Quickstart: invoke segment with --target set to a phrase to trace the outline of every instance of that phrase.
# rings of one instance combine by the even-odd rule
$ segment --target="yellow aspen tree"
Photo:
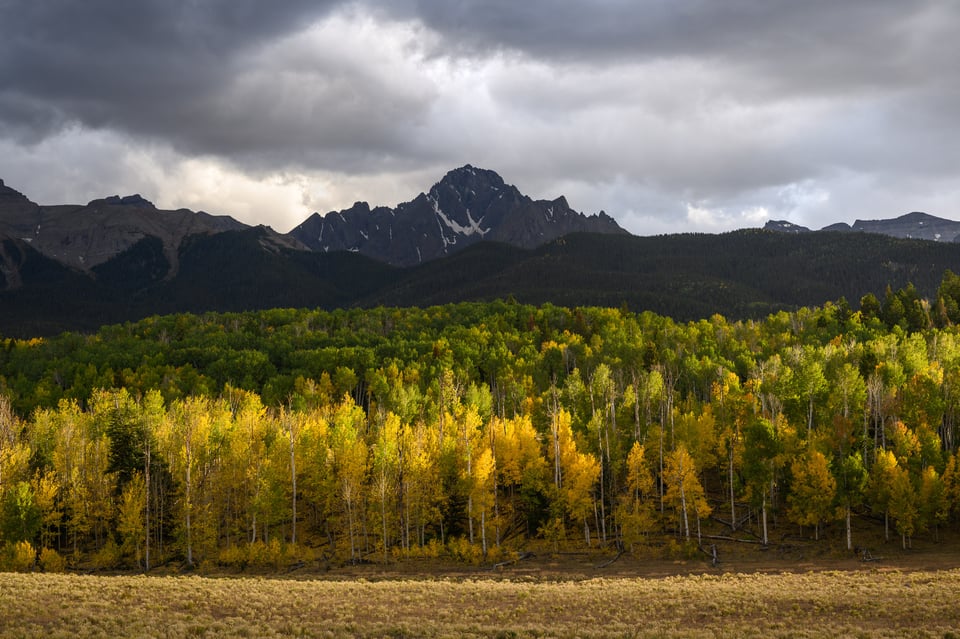
[[[297,481],[297,453],[299,446],[299,439],[302,429],[303,415],[299,413],[285,410],[281,407],[279,419],[283,432],[286,437],[285,447],[288,453],[289,465],[289,474],[291,501],[291,530],[290,543],[295,545],[297,541],[297,500],[298,496]]]
[[[528,524],[526,499],[532,500],[544,492],[546,488],[548,468],[539,437],[529,415],[519,415],[512,418],[504,419],[494,418],[489,428],[500,431],[494,442],[494,454],[496,459],[497,483],[505,497],[505,503],[501,509],[502,517],[507,525],[517,523],[516,518],[523,517]],[[534,532],[527,529],[527,534]]]
[[[358,518],[363,515],[363,510],[358,506],[362,503],[368,450],[362,435],[364,428],[365,414],[349,395],[344,395],[343,401],[336,406],[331,422],[330,453],[331,470],[336,478],[346,520],[345,532],[349,538],[351,562],[359,559],[359,551],[357,539],[359,523]]]
[[[10,401],[5,395],[0,394],[0,498],[19,481],[26,478],[31,452],[28,445],[21,441],[20,435],[21,427],[20,420],[14,415]]]
[[[623,540],[627,544],[632,546],[641,540],[644,534],[652,530],[655,522],[655,509],[653,497],[656,491],[656,484],[646,455],[645,446],[635,441],[626,459],[626,489],[620,497],[617,512],[617,517]]]
[[[333,513],[339,510],[339,501],[336,495],[336,479],[329,471],[330,445],[329,406],[320,406],[306,410],[301,416],[302,422],[300,427],[298,464],[299,472],[298,488],[301,492],[302,501],[306,507],[313,511],[319,521],[327,520]],[[266,472],[259,482],[261,487],[268,481]],[[269,491],[260,488],[264,495]],[[264,514],[268,510],[264,506]]]
[[[117,476],[117,472],[108,472],[109,466],[110,442],[107,433],[99,429],[97,423],[88,415],[84,422],[86,432],[83,434],[81,463],[79,467],[79,474],[85,500],[83,504],[95,545],[100,548],[107,542],[115,512],[114,497]]]
[[[495,498],[495,459],[491,449],[485,445],[478,453],[474,462],[471,480],[470,495],[470,501],[473,507],[479,512],[481,541],[483,556],[486,557],[488,548],[487,539],[487,515],[493,506]]]
[[[232,414],[232,423],[230,427],[230,436],[225,442],[222,450],[223,482],[228,495],[229,508],[225,513],[228,535],[234,535],[251,543],[257,540],[260,526],[264,520],[259,499],[264,480],[264,470],[267,464],[268,442],[275,439],[269,431],[269,419],[258,395],[228,386],[224,393]]]
[[[67,534],[72,543],[74,557],[78,556],[81,540],[85,539],[91,528],[91,522],[88,511],[89,498],[82,471],[85,461],[87,425],[88,419],[75,401],[62,400],[54,413],[46,411],[37,415],[36,420],[49,417],[55,425],[54,431],[53,469],[57,476],[60,487],[60,498],[64,513]]]
[[[206,459],[211,452],[207,447],[211,429],[211,413],[208,399],[200,397],[188,397],[173,404],[168,415],[168,423],[165,427],[165,439],[164,444],[166,456],[176,475],[180,477],[182,488],[180,503],[180,533],[186,565],[190,567],[194,566],[195,542],[195,522],[208,514],[200,488],[207,468]]]
[[[379,505],[379,515],[381,527],[381,542],[385,562],[391,545],[391,536],[388,531],[395,525],[395,518],[390,505],[397,502],[400,471],[401,431],[402,425],[399,417],[391,411],[387,411],[378,430],[373,450],[372,476],[373,486]]]
[[[40,540],[41,548],[52,548],[62,519],[62,514],[60,510],[58,497],[60,488],[57,474],[49,470],[42,473],[38,470],[35,475],[32,484],[35,502],[41,514],[41,529]]]
[[[693,459],[688,452],[685,445],[681,443],[665,458],[665,479],[667,486],[665,494],[665,501],[675,509],[680,517],[681,531],[685,538],[689,541],[691,537],[689,521],[691,511],[696,518],[697,526],[698,544],[700,539],[700,519],[710,515],[711,509],[706,500],[704,489],[699,479],[698,470]]]
[[[426,532],[427,526],[439,520],[441,507],[447,497],[443,492],[440,477],[440,455],[439,442],[431,428],[422,420],[418,420],[412,424],[404,424],[401,435],[403,454],[401,461],[401,486],[403,497],[403,523],[404,547],[409,550],[414,545],[422,547],[426,544]]]
[[[802,526],[812,524],[815,528],[815,539],[819,539],[820,524],[834,512],[833,506],[836,493],[836,481],[831,473],[828,461],[824,455],[817,450],[809,449],[805,455],[796,458],[791,466],[793,481],[788,499],[788,513],[794,521]]]
[[[474,520],[473,485],[477,482],[474,469],[475,459],[481,449],[485,444],[481,428],[481,419],[476,409],[472,406],[459,405],[456,417],[456,423],[460,425],[457,440],[458,456],[461,461],[460,479],[465,488],[467,500],[467,513],[469,540],[472,545],[475,541],[474,536]]]
[[[947,518],[951,517],[956,518],[960,513],[960,465],[958,461],[956,453],[951,453],[948,458],[942,477],[944,496],[947,506]]]
[[[571,415],[564,409],[559,409],[555,425],[555,443],[551,447],[549,456],[556,469],[555,481],[559,482],[555,498],[566,515],[573,521],[583,522],[585,544],[591,545],[589,518],[594,509],[594,490],[600,477],[600,465],[597,459],[588,453],[581,453],[572,432],[571,423]]]
[[[131,556],[136,566],[143,566],[146,536],[145,517],[146,494],[147,490],[145,480],[141,474],[135,473],[125,485],[121,494],[118,506],[117,521],[116,529],[122,540],[121,550],[126,556]]]
[[[911,480],[909,473],[905,468],[897,466],[892,474],[892,482],[890,488],[890,494],[889,511],[894,520],[897,531],[901,534],[902,548],[905,550],[912,545],[912,537],[917,528],[919,517],[918,495],[916,489]]]
[[[949,506],[947,500],[944,483],[941,477],[933,466],[927,466],[922,473],[919,490],[919,511],[921,526],[923,530],[933,529],[935,541],[939,541],[939,527],[947,518]]]
[[[882,512],[884,516],[885,530],[885,540],[889,541],[890,536],[889,531],[890,504],[892,487],[898,471],[898,461],[892,450],[881,449],[877,452],[875,461],[870,470],[867,486],[867,493],[870,506],[875,512]]]

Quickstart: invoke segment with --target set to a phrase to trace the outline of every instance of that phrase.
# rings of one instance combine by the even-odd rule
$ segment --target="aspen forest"
[[[949,271],[934,302],[920,299],[912,287],[863,298],[855,310],[845,300],[742,322],[718,316],[687,323],[617,308],[533,306],[507,301],[414,308],[382,308],[327,311],[283,309],[242,313],[163,316],[45,339],[0,339],[0,541],[4,567],[153,569],[157,565],[282,567],[304,561],[385,562],[441,556],[464,562],[493,564],[527,549],[614,549],[627,553],[699,548],[706,528],[771,544],[789,534],[815,541],[831,536],[852,552],[857,544],[854,522],[872,521],[895,545],[907,549],[918,535],[933,540],[960,521],[960,470],[957,459],[960,406],[960,285]]]

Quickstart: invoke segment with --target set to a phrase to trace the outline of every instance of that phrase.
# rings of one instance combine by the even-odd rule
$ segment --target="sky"
[[[448,170],[468,164],[493,170],[535,200],[566,196],[572,207],[589,214],[604,210],[632,233],[719,232],[784,219],[816,229],[838,221],[891,218],[914,210],[960,220],[960,3],[955,0],[529,0],[42,0],[0,0],[0,179],[40,204],[81,203],[106,195],[139,193],[162,208],[191,208],[288,231],[312,214],[347,208],[357,201],[392,206],[430,189]]]

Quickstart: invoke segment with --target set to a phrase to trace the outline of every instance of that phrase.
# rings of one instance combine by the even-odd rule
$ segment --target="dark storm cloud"
[[[193,122],[204,124],[213,119],[210,107],[240,69],[236,68],[242,53],[307,25],[326,14],[338,2],[294,1],[261,2],[252,0],[135,0],[118,2],[111,0],[6,0],[0,4],[0,119],[5,127],[26,138],[41,137],[71,122],[93,128],[114,127],[131,131],[177,136],[180,130],[189,130]]]
[[[960,150],[959,3],[952,0],[523,0],[366,0],[344,1],[162,0],[0,0],[0,149],[43,167],[52,154],[92,158],[81,167],[56,159],[64,174],[87,172],[83,182],[112,182],[103,169],[119,156],[126,176],[149,173],[154,185],[192,183],[196,194],[219,179],[248,194],[269,177],[276,184],[328,183],[330,199],[315,201],[305,185],[303,200],[322,210],[346,206],[358,198],[388,205],[415,193],[452,166],[467,162],[491,167],[536,196],[573,195],[572,205],[640,220],[631,230],[682,228],[681,224],[733,225],[768,213],[816,226],[847,217],[903,213],[850,210],[851,203],[909,208],[951,202]],[[31,173],[0,157],[0,177]]]
[[[578,0],[474,0],[450,1],[401,0],[383,4],[394,14],[414,16],[446,37],[447,46],[482,55],[492,50],[515,50],[543,59],[582,63],[669,57],[693,57],[741,62],[750,66],[803,70],[831,70],[826,76],[810,77],[811,82],[829,81],[834,76],[859,73],[866,76],[896,69],[904,46],[936,46],[936,42],[915,42],[914,36],[937,30],[946,35],[951,32],[943,20],[956,20],[958,12],[943,0],[804,0],[628,0],[600,0],[592,3]],[[924,16],[930,16],[932,24],[924,24]]]

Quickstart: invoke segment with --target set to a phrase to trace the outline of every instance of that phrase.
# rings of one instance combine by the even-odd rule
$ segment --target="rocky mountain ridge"
[[[316,213],[291,231],[291,235],[313,250],[325,252],[352,251],[397,266],[412,266],[452,254],[482,240],[502,242],[521,248],[534,248],[568,233],[584,232],[626,234],[625,230],[603,212],[588,216],[571,209],[563,195],[554,200],[534,200],[522,194],[515,186],[507,184],[496,172],[466,165],[449,172],[427,192],[394,208],[382,207],[371,208],[366,202],[358,202],[348,209],[323,215]]]
[[[918,239],[943,242],[960,242],[960,222],[937,217],[923,212],[911,212],[896,218],[883,220],[856,220],[853,225],[841,222],[829,225],[819,230],[819,232],[857,232],[872,233],[905,239]],[[764,226],[764,230],[789,233],[803,233],[818,232],[806,227],[783,220],[770,220]]]
[[[176,271],[179,246],[187,236],[197,234],[211,234],[248,227],[229,216],[215,216],[186,209],[160,210],[138,194],[124,197],[114,196],[94,200],[84,205],[38,205],[0,181],[0,235],[28,244],[32,249],[69,267],[87,272],[122,253],[146,237],[157,237],[162,243],[171,271]]]
[[[359,202],[349,209],[322,216],[316,213],[286,235],[268,228],[260,240],[275,247],[326,252],[350,251],[396,266],[411,266],[449,255],[482,240],[503,242],[522,248],[532,248],[572,232],[627,233],[606,213],[588,216],[571,209],[563,196],[551,201],[533,201],[493,172],[468,165],[448,172],[431,190],[393,208],[381,206],[372,209],[366,202]],[[251,228],[229,216],[216,216],[186,209],[162,210],[139,194],[98,198],[84,205],[39,205],[0,181],[0,236],[29,244],[32,249],[69,267],[88,273],[148,237],[160,239],[171,276],[178,268],[178,252],[186,237],[197,234],[213,234]],[[19,280],[14,272],[16,260],[7,255],[8,285]]]

